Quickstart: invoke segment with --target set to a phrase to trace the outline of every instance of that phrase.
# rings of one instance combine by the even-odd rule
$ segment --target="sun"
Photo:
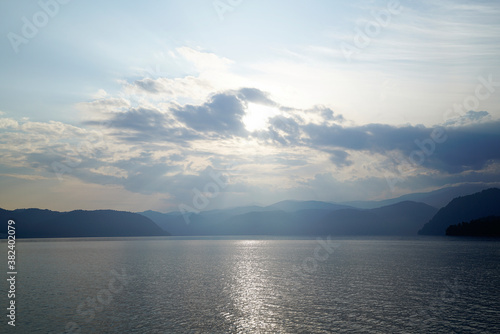
[[[264,105],[255,103],[249,103],[247,107],[245,116],[242,119],[246,129],[251,132],[256,131],[263,130],[267,128],[269,118],[273,117],[279,114],[279,110],[274,107]]]

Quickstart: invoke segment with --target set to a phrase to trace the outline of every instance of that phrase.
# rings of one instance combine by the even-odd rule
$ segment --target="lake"
[[[310,238],[306,239],[269,237],[233,238],[195,238],[164,237],[160,238],[114,238],[17,240],[16,332],[29,333],[323,333],[480,333],[500,333],[500,241],[446,237],[385,238]],[[4,309],[2,330],[8,327]],[[4,306],[8,306],[6,292],[2,292]],[[7,245],[3,239],[2,248],[7,256]],[[1,289],[6,290],[5,279]]]

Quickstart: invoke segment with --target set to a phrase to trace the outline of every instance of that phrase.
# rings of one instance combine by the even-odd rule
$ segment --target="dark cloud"
[[[317,106],[313,109],[309,110],[309,112],[315,113],[319,113],[322,117],[324,120],[329,121],[343,122],[344,118],[342,114],[337,115],[329,108],[322,106]]]
[[[126,112],[116,113],[112,119],[110,120],[109,125],[116,128],[129,129],[139,131],[154,131],[159,128],[164,128],[168,123],[166,115],[156,110],[141,108],[131,109]]]
[[[348,159],[350,155],[350,154],[344,151],[340,150],[331,150],[330,161],[331,161],[338,167],[344,167],[352,165],[354,163]]]
[[[117,112],[110,114],[110,118],[103,122],[89,121],[84,124],[93,125],[103,125],[109,129],[120,130],[113,133],[115,136],[128,141],[140,141],[144,142],[165,141],[180,143],[201,138],[198,134],[191,130],[186,128],[177,126],[172,118],[167,114],[154,109],[140,108],[132,108],[123,112]]]
[[[279,143],[282,145],[293,145],[297,144],[300,139],[301,131],[300,126],[293,118],[285,117],[280,115],[274,117],[269,120],[269,128],[268,133],[271,140]]]
[[[304,145],[315,147],[319,149],[323,147],[336,147],[348,149],[359,150],[367,149],[369,144],[368,140],[370,135],[367,132],[360,128],[353,128],[343,127],[339,125],[319,125],[310,123],[305,125],[302,127],[308,138],[304,140]]]
[[[360,151],[385,154],[391,151],[398,151],[413,165],[433,168],[452,173],[456,173],[466,170],[479,170],[491,162],[500,160],[500,121],[495,122],[474,124],[462,126],[428,128],[423,126],[405,126],[401,127],[378,124],[371,124],[355,127],[344,127],[337,125],[332,126],[309,124],[302,127],[308,137],[302,144],[328,152],[330,148]]]
[[[223,137],[233,136],[234,135],[243,136],[247,135],[242,119],[245,114],[245,107],[242,101],[235,96],[227,93],[220,93],[211,97],[210,101],[200,106],[186,105],[172,110],[175,116],[189,127],[200,132],[208,132]]]
[[[435,153],[429,156],[429,165],[439,168],[451,173],[455,173],[467,170],[480,170],[490,163],[500,160],[500,121],[496,122],[473,124],[461,127],[451,127],[446,129],[447,140],[441,144],[436,144]]]

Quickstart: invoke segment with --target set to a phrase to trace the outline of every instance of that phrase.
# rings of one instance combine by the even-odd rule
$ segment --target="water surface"
[[[493,240],[450,238],[335,238],[330,242],[306,239],[268,238],[135,238],[22,240],[17,243],[18,276],[17,289],[17,331],[25,333],[64,333],[65,329],[80,328],[81,333],[359,333],[500,332],[500,242]]]

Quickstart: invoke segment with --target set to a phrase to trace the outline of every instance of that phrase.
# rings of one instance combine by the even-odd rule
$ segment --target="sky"
[[[499,185],[500,179],[500,3],[496,1],[362,1],[280,1],[246,0],[126,1],[25,0],[0,2],[0,207],[7,209],[36,207],[55,210],[94,209],[177,211],[197,211],[253,204],[268,205],[285,199],[335,201],[378,200],[464,184]]]

